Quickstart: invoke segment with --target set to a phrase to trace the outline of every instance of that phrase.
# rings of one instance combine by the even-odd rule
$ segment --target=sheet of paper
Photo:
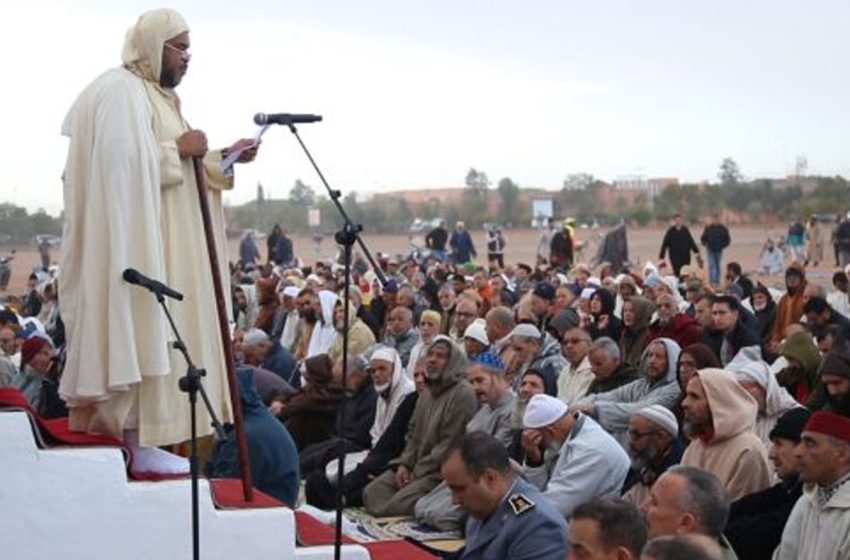
[[[253,143],[243,148],[234,151],[228,155],[225,159],[220,162],[220,170],[223,172],[231,168],[243,152],[256,146],[262,137],[270,126],[268,124],[259,128],[254,136]]]

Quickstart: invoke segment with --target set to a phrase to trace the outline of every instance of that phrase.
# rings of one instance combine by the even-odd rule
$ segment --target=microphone
[[[285,125],[310,123],[322,121],[322,116],[309,114],[300,114],[278,113],[273,114],[257,113],[254,117],[254,123],[261,126],[274,124]]]
[[[127,282],[147,289],[158,296],[164,295],[179,301],[183,301],[183,295],[175,290],[160,282],[150,278],[132,268],[128,268],[123,271],[122,278]]]

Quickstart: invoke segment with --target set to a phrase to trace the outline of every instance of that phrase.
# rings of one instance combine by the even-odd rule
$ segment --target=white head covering
[[[393,364],[393,371],[389,394],[385,399],[383,395],[377,399],[375,417],[370,433],[373,446],[379,440],[390,423],[404,397],[415,390],[414,382],[405,375],[399,354],[395,349],[384,346],[378,346],[371,355],[369,360],[382,360]]]
[[[188,30],[188,26],[183,17],[176,11],[169,9],[157,9],[142,14],[134,26],[127,31],[122,54],[122,63],[131,71],[144,79],[159,85],[162,67],[163,43]]]
[[[661,405],[655,404],[639,410],[634,414],[644,418],[663,429],[675,438],[678,434],[678,422],[674,414],[668,409]]]
[[[477,319],[469,325],[464,333],[464,338],[471,338],[481,343],[486,346],[489,346],[490,342],[485,329],[486,322],[482,319]]]
[[[568,410],[567,405],[559,399],[545,394],[539,394],[533,396],[529,401],[523,419],[523,427],[530,429],[538,429],[552,424],[566,414]]]
[[[582,290],[580,295],[580,299],[589,300],[597,290],[599,288],[593,287],[587,287]]]
[[[765,416],[772,416],[800,405],[795,399],[790,395],[784,387],[780,386],[768,365],[758,358],[747,361],[754,356],[748,352],[749,348],[743,348],[725,368],[734,373],[739,381],[752,381],[758,383],[765,391]]]
[[[527,338],[540,338],[541,334],[539,330],[536,326],[526,323],[518,323],[511,332],[509,336],[519,336]]]
[[[286,286],[283,290],[283,295],[285,296],[294,298],[298,296],[300,292],[300,289],[294,286]]]

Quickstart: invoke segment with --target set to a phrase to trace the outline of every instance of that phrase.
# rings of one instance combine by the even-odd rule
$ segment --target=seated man
[[[591,344],[588,354],[592,374],[594,378],[587,389],[586,395],[591,395],[608,392],[637,380],[639,376],[638,370],[622,360],[621,352],[618,344],[613,340],[607,337],[601,337]]]
[[[623,488],[623,499],[638,507],[648,495],[653,484],[667,469],[678,464],[684,451],[684,445],[679,435],[679,427],[675,415],[668,409],[660,405],[653,405],[633,413],[629,423],[629,453],[632,458],[631,469]]]
[[[769,457],[773,464],[775,472],[780,481],[775,485],[761,492],[750,494],[732,503],[730,516],[725,533],[733,547],[741,558],[756,560],[769,560],[780,541],[784,527],[793,508],[802,493],[802,483],[799,478],[799,463],[795,453],[796,448],[800,441],[802,431],[810,415],[809,411],[803,408],[795,408],[782,415],[770,433],[771,445]]]
[[[21,369],[12,377],[11,385],[21,391],[38,414],[45,418],[53,418],[67,416],[68,412],[58,393],[59,376],[56,360],[56,351],[51,342],[47,338],[37,335],[33,335],[25,340],[21,348]]]
[[[532,486],[516,475],[511,467],[507,451],[498,440],[481,432],[471,432],[447,449],[442,461],[441,474],[452,494],[452,499],[469,517],[466,530],[466,545],[459,558],[463,560],[506,560],[513,559],[536,560],[562,560],[567,556],[566,524],[559,512]]]
[[[565,403],[554,397],[540,394],[532,397],[525,412],[523,423],[525,429],[522,436],[522,443],[526,456],[523,468],[528,481],[543,491],[543,496],[551,502],[565,519],[569,519],[575,507],[592,499],[618,496],[629,468],[629,458],[621,446],[591,418],[578,412],[569,412]]]
[[[507,367],[508,378],[516,390],[524,372],[528,369],[533,369],[557,377],[567,364],[562,352],[560,342],[547,333],[542,333],[533,325],[521,323],[514,328],[511,335],[511,345],[514,355]]]
[[[477,412],[466,426],[466,433],[482,432],[494,437],[507,448],[511,445],[513,433],[511,419],[516,400],[516,396],[505,379],[504,366],[495,354],[485,352],[473,360],[468,372],[468,379],[481,405]],[[462,525],[462,511],[452,504],[451,491],[442,483],[416,503],[414,512],[417,519],[441,530],[448,531],[459,529]]]
[[[634,505],[608,499],[599,499],[580,505],[574,510],[569,528],[570,558],[593,560],[613,558],[619,560],[638,560],[646,540],[646,523],[640,512]]]
[[[780,544],[772,556],[776,560],[844,560],[850,555],[850,483],[850,418],[829,412],[817,411],[809,418],[803,431],[800,445],[796,447],[795,453],[799,460],[800,478],[806,484],[803,494],[794,507],[783,532]]]
[[[401,359],[403,367],[407,368],[411,352],[413,348],[420,339],[419,334],[413,323],[413,312],[407,307],[398,306],[390,311],[386,327],[386,334],[383,340],[383,344],[388,347],[395,349],[398,353]]]
[[[284,425],[273,417],[263,404],[253,385],[253,371],[248,368],[239,368],[237,372],[238,386],[242,403],[243,423],[246,435],[253,484],[258,489],[280,500],[291,507],[296,505],[299,488],[299,475],[298,454],[294,441]],[[217,442],[211,458],[206,468],[209,478],[237,478],[241,476],[235,431],[228,425],[228,439]]]
[[[638,410],[656,404],[669,408],[677,405],[681,392],[677,379],[677,367],[680,349],[677,343],[670,339],[663,338],[652,341],[645,350],[641,362],[644,375],[639,379],[611,391],[587,396],[577,402],[575,408],[594,418],[626,448],[627,444],[626,433],[631,415]]]
[[[697,468],[682,466],[674,466],[661,476],[654,484],[642,507],[647,522],[649,538],[667,535],[699,534],[710,538],[724,549],[724,558],[729,559],[736,558],[735,554],[722,535],[728,517],[730,505],[722,484],[715,476]]]
[[[428,389],[417,402],[409,430],[410,435],[401,456],[395,461],[396,469],[387,471],[373,481],[364,489],[363,498],[367,511],[378,517],[412,515],[416,501],[435,488],[440,482],[439,459],[453,438],[460,436],[477,408],[475,393],[465,378],[468,363],[462,350],[448,336],[440,335],[428,349],[427,358],[426,382]]]
[[[681,348],[700,341],[702,334],[702,329],[698,321],[685,313],[679,311],[676,300],[672,295],[662,294],[656,298],[657,318],[649,325],[649,341],[664,338],[673,339]]]
[[[594,378],[589,358],[589,352],[591,345],[591,336],[583,329],[576,327],[567,330],[562,337],[562,349],[567,362],[564,368],[557,377],[558,397],[568,405],[585,396]]]
[[[301,375],[298,368],[298,364],[290,353],[284,349],[278,340],[271,340],[266,332],[259,329],[253,328],[246,332],[242,341],[242,350],[245,364],[260,367],[273,372],[289,384],[293,388],[298,390],[301,386]]]
[[[719,369],[707,368],[698,371],[688,382],[685,398],[682,403],[684,415],[684,433],[691,441],[682,457],[682,465],[694,467],[708,471],[719,479],[731,499],[737,499],[751,493],[763,490],[770,485],[771,479],[766,449],[760,438],[753,431],[758,407],[756,402],[736,380],[732,373]]]

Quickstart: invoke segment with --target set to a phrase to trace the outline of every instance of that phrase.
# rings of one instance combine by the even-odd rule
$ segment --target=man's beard
[[[690,439],[698,437],[706,433],[711,429],[711,425],[710,421],[693,421],[686,418],[683,421],[683,433]]]
[[[636,471],[640,471],[650,463],[657,455],[657,448],[653,445],[649,444],[642,452],[638,453],[634,452],[630,447],[629,454],[631,458],[631,466]]]
[[[307,322],[311,324],[316,323],[316,315],[314,310],[310,309],[306,311],[299,311],[299,316]]]
[[[671,319],[660,316],[658,318],[658,324],[661,326],[666,326],[670,324],[670,320]]]
[[[829,406],[833,411],[843,415],[850,415],[850,394],[843,395],[829,395],[828,398]]]
[[[434,385],[440,382],[442,378],[442,372],[436,371],[431,368],[427,368],[425,378],[426,384],[430,385]]]
[[[160,85],[165,88],[172,88],[176,87],[179,83],[179,79],[175,71],[169,68],[164,64],[161,71]]]

